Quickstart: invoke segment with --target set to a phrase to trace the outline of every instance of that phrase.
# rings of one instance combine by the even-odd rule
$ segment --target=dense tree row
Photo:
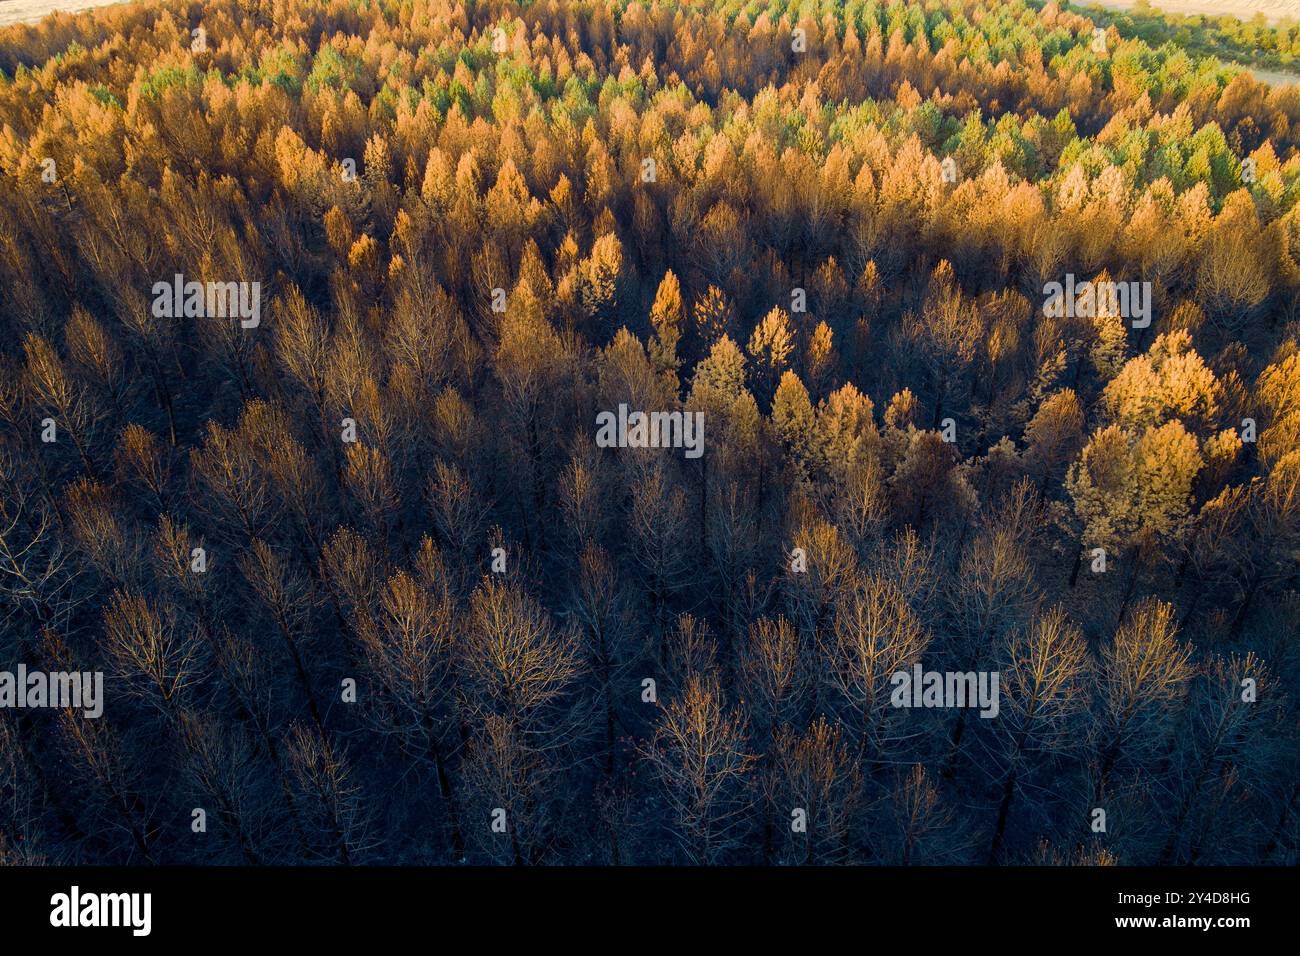
[[[1295,863],[1300,513],[1299,96],[1169,45],[1154,48],[1049,3],[706,3],[219,0],[132,5],[0,32],[0,626],[0,666],[107,672],[105,716],[0,709],[0,859],[15,862],[952,862]],[[893,706],[891,674],[914,667],[1000,674],[999,715]],[[619,407],[704,413],[704,451],[596,447],[596,414]],[[179,276],[203,282],[260,282],[261,322],[159,316],[153,287]],[[1048,283],[1150,282],[1153,321],[1141,329],[1111,309],[1044,309]]]
[[[1229,61],[1292,69],[1300,52],[1300,24],[1291,16],[1282,17],[1272,24],[1262,10],[1245,22],[1229,14],[1168,14],[1155,9],[1145,0],[1137,0],[1132,9],[1121,11],[1107,9],[1086,0],[1071,6],[1083,9],[1104,24],[1117,23],[1126,35],[1138,37],[1153,47],[1171,43],[1196,54],[1215,56]]]

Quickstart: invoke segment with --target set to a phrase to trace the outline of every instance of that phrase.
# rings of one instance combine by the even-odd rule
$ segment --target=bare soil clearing
[[[13,24],[34,22],[53,12],[60,11],[76,12],[92,8],[106,6],[122,0],[0,0],[0,27]]]

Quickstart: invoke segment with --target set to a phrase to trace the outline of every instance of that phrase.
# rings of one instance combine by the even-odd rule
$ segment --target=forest
[[[1194,53],[1219,57],[1227,61],[1273,67],[1294,68],[1300,49],[1300,8],[1289,8],[1291,15],[1271,26],[1263,12],[1258,12],[1247,21],[1231,15],[1170,14],[1153,8],[1147,0],[1136,0],[1132,8],[1119,12],[1102,6],[1094,0],[1081,0],[1070,5],[1074,9],[1081,9],[1103,26],[1115,23],[1129,36],[1137,37],[1154,46],[1169,42]],[[1284,3],[1273,8],[1280,11],[1288,9]]]
[[[0,864],[1068,865],[1296,865],[1300,851],[1300,86],[1270,86],[1207,54],[1241,32],[1189,43],[1185,23],[1156,29],[1023,0],[161,0],[0,28],[0,673],[103,674],[102,708],[0,706]],[[1251,45],[1285,52],[1296,29],[1254,26]],[[952,702],[956,673],[980,699]]]

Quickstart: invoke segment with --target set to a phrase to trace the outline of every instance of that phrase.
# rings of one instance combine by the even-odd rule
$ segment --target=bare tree
[[[696,864],[714,863],[741,841],[749,802],[749,774],[756,759],[745,751],[745,720],[725,707],[716,681],[696,675],[689,678],[680,694],[666,704],[652,737],[644,746],[642,753],[659,780],[673,815],[673,831],[689,861]]]

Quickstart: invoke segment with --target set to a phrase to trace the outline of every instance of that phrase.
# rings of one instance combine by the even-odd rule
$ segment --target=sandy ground
[[[1165,13],[1190,15],[1199,14],[1214,16],[1230,15],[1247,21],[1260,12],[1271,22],[1289,18],[1300,21],[1300,0],[1150,0],[1151,6]],[[1136,6],[1136,0],[1079,0],[1080,4],[1095,4],[1102,7],[1125,10]]]
[[[74,12],[121,2],[123,0],[0,0],[0,27],[12,24],[36,21],[50,13],[59,10]]]

